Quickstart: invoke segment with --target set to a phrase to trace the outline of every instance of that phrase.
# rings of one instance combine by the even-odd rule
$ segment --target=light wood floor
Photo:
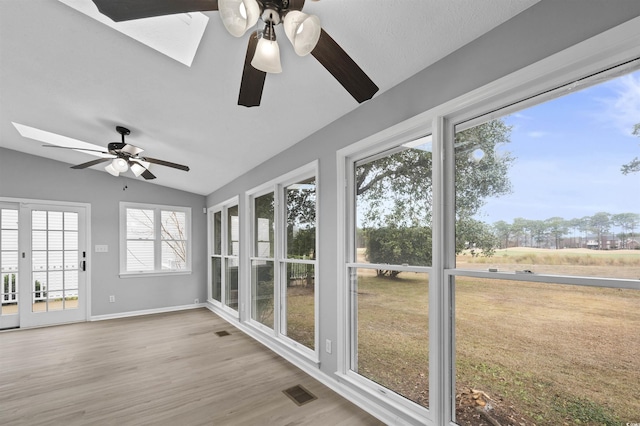
[[[187,311],[0,333],[0,425],[177,425],[181,426],[202,425],[382,425],[379,421],[338,395],[230,325],[205,308]],[[285,389],[299,384],[317,396],[317,400],[298,406],[281,392]],[[229,336],[219,337],[214,332],[224,330],[231,332]]]

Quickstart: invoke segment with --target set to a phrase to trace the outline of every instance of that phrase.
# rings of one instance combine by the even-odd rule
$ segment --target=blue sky
[[[568,219],[587,216],[603,211],[613,214],[631,212],[640,214],[640,173],[624,175],[619,171],[622,165],[640,156],[640,138],[631,134],[634,124],[640,123],[640,71],[632,73],[511,114],[503,119],[512,126],[511,143],[505,145],[504,150],[509,150],[516,159],[510,170],[513,193],[489,201],[477,217],[490,224],[500,220],[510,222],[516,217],[538,220],[559,216]]]

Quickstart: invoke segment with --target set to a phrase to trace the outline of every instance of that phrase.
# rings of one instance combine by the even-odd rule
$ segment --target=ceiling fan
[[[130,135],[130,130],[121,126],[116,126],[116,130],[121,136],[121,142],[112,142],[107,144],[107,151],[103,151],[73,147],[65,147],[57,145],[43,145],[44,147],[70,149],[81,151],[86,151],[99,153],[106,156],[101,158],[70,167],[74,169],[84,169],[104,162],[111,161],[104,169],[115,177],[125,172],[130,168],[136,177],[141,176],[148,181],[157,177],[149,171],[150,164],[155,164],[174,168],[185,171],[189,171],[189,167],[183,165],[139,155],[145,150],[141,148],[125,143],[125,135]]]
[[[300,56],[313,55],[360,104],[371,98],[379,89],[375,84],[351,58],[321,27],[318,17],[302,13],[305,0],[93,0],[99,11],[116,22],[165,15],[201,11],[219,11],[225,28],[235,37],[241,37],[261,19],[265,26],[251,33],[246,54],[238,101],[238,105],[249,107],[260,105],[266,74],[281,72],[279,48],[276,40],[275,27],[282,23],[285,34],[292,44],[296,53]]]

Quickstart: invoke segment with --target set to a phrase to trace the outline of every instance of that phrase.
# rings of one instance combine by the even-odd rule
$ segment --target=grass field
[[[458,277],[456,281],[455,336],[457,421],[462,425],[512,424],[517,425],[624,425],[628,422],[640,422],[640,291]],[[359,373],[424,406],[428,406],[428,275],[402,272],[397,279],[377,278],[373,270],[359,269],[358,274],[358,347],[357,368]],[[509,249],[492,258],[472,258],[465,254],[458,257],[458,267],[472,269],[497,267],[501,270],[532,269],[540,273],[616,277],[640,277],[640,251],[583,252],[572,250]],[[482,396],[468,404],[464,397],[474,394]],[[474,406],[480,402],[487,405],[481,411]]]

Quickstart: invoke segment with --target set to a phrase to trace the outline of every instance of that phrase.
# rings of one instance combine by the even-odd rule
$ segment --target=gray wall
[[[91,277],[91,316],[122,313],[151,309],[158,309],[193,304],[196,297],[203,303],[207,297],[206,234],[206,215],[202,213],[206,197],[144,182],[140,179],[114,177],[104,172],[87,169],[83,170],[72,170],[67,164],[6,149],[0,147],[0,197],[8,197],[58,201],[91,203],[91,243],[109,245],[108,253],[92,253],[92,262],[89,266]],[[119,278],[119,201],[124,201],[192,207],[192,274],[167,277]],[[115,295],[116,303],[109,303],[109,295]]]
[[[345,243],[332,238],[337,232],[336,165],[336,151],[376,133],[560,51],[640,15],[640,0],[543,0],[500,26],[388,91],[379,95],[347,115],[339,119],[208,196],[207,205],[212,206],[314,160],[319,159],[319,227],[321,234],[318,257],[320,282],[317,287],[320,299],[320,347],[324,348],[325,338],[337,343],[336,278],[338,245]],[[329,376],[337,370],[336,346],[331,354],[320,351],[321,370]],[[240,206],[242,214],[247,211],[241,198]],[[241,249],[241,261],[249,254]]]

